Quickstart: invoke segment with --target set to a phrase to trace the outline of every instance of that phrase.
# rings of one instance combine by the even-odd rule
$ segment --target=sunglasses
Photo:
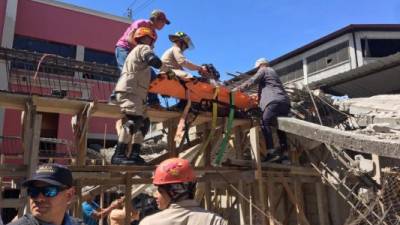
[[[53,197],[57,196],[60,192],[67,189],[66,187],[53,186],[37,187],[31,186],[33,187],[28,187],[27,192],[28,195],[32,198],[36,198],[38,197],[41,192],[43,196],[48,197]]]

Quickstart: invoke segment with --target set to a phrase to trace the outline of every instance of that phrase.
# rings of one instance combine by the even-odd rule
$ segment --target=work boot
[[[133,165],[137,162],[128,159],[125,154],[128,147],[128,145],[123,143],[118,142],[114,153],[111,158],[111,164],[122,165]]]
[[[267,150],[267,154],[262,160],[262,162],[271,162],[269,163],[275,162],[280,159],[280,155],[276,149],[269,149]]]
[[[146,164],[145,160],[140,156],[141,145],[139,144],[133,144],[132,146],[132,150],[130,154],[129,155],[128,159],[131,161],[133,161],[135,165],[142,165]]]

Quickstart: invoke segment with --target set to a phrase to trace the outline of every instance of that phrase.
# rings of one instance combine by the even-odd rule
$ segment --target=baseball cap
[[[52,185],[59,186],[64,186],[71,187],[73,184],[73,180],[71,171],[66,167],[62,165],[58,164],[41,164],[31,178],[23,182],[22,185],[26,187],[30,186],[33,182],[37,181],[41,181]]]
[[[167,18],[165,13],[163,11],[156,9],[157,10],[153,10],[151,14],[151,18],[159,19],[160,20],[164,20],[166,24],[168,24],[169,26],[170,22]]]
[[[265,58],[260,58],[255,62],[255,66],[253,67],[257,68],[258,67],[262,64],[268,64],[269,63],[267,59]]]

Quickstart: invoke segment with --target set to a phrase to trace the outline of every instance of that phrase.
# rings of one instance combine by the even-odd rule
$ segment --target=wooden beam
[[[293,118],[282,118],[278,118],[278,125],[280,130],[303,137],[331,145],[337,146],[342,148],[364,153],[376,154],[380,156],[384,156],[394,158],[400,158],[400,140],[385,140],[372,136],[362,134],[358,134],[350,132],[319,125]]]
[[[60,98],[36,96],[37,95],[30,96],[21,94],[2,92],[0,92],[0,107],[19,110],[24,110],[25,102],[32,100],[37,107],[36,110],[39,112],[44,112],[64,114],[71,115],[75,115],[81,111],[86,104],[91,102],[81,100],[61,99]],[[122,116],[119,106],[115,105],[110,105],[106,103],[100,103],[96,102],[96,108],[93,112],[92,117],[99,117],[120,119]],[[152,122],[163,122],[172,119],[179,119],[181,112],[163,111],[148,108],[148,116]],[[191,125],[194,126],[211,121],[211,117],[209,112],[203,112],[198,115],[196,119]],[[251,124],[251,121],[247,119],[235,119],[233,126],[239,126]]]
[[[132,209],[131,199],[132,199],[132,178],[130,174],[126,174],[125,181],[126,182],[125,185],[125,221],[124,219],[125,225],[130,225],[131,219],[131,217],[127,215],[131,215]]]
[[[274,206],[276,201],[275,194],[275,185],[272,180],[267,180],[266,183],[267,183],[268,205],[268,211],[270,212],[269,225],[276,225],[275,221],[277,220],[275,207]]]
[[[306,225],[310,225],[304,213],[303,207],[301,203],[299,201],[298,194],[293,193],[287,182],[283,180],[283,178],[282,177],[281,182],[283,185],[289,198],[289,199],[295,207],[298,218],[298,222],[302,222],[301,223]]]
[[[177,119],[171,119],[166,122],[168,130],[167,138],[167,142],[168,148],[169,157],[178,157],[178,152],[176,146],[175,136],[177,131],[177,127],[178,121]]]
[[[317,204],[318,210],[318,214],[319,224],[323,224],[330,225],[329,214],[328,215],[329,210],[329,206],[327,196],[326,187],[323,183],[319,182],[318,181],[315,185],[316,190]]]
[[[27,166],[23,165],[18,165],[6,164],[2,164],[4,165],[0,165],[0,177],[25,177],[27,174]],[[3,156],[4,158],[4,155]]]
[[[26,203],[25,199],[19,199],[21,198],[15,199],[3,198],[1,202],[0,203],[0,208],[19,208],[24,207],[25,203]]]
[[[262,176],[261,160],[259,140],[259,126],[258,128],[257,126],[250,129],[250,139],[251,147],[253,154],[255,158],[257,171],[256,169],[256,177],[258,185],[259,199],[262,211],[265,213],[266,211],[266,200],[265,195],[264,184]],[[262,224],[266,224],[267,219],[263,214],[262,217]]]

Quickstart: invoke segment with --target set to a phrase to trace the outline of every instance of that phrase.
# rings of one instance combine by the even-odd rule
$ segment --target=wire
[[[136,5],[134,4],[138,1],[136,0],[132,1],[131,4],[126,8],[130,8],[134,6],[132,5]]]
[[[153,3],[155,0],[148,0],[146,3],[146,1],[144,2],[135,9],[133,11],[134,13],[138,13],[139,11],[144,9]]]

